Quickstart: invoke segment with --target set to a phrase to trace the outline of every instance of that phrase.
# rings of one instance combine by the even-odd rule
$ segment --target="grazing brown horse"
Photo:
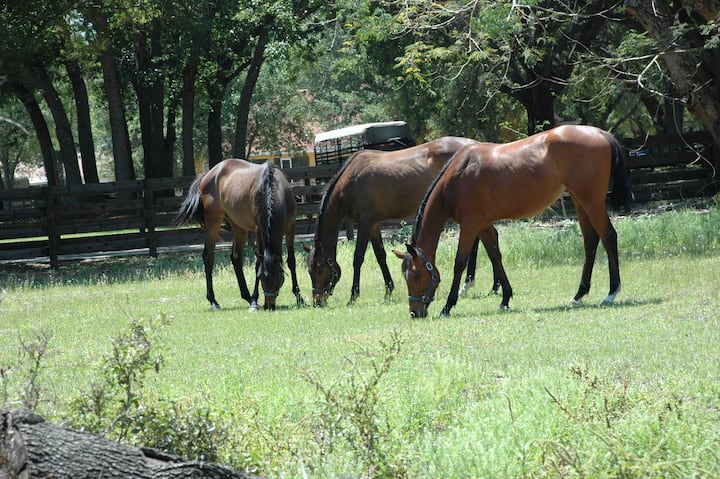
[[[296,204],[292,190],[284,175],[269,163],[260,165],[237,159],[226,159],[201,176],[193,182],[176,218],[178,225],[194,221],[202,225],[205,233],[203,256],[207,290],[206,297],[214,310],[221,308],[215,299],[212,277],[216,244],[223,221],[226,217],[233,234],[231,259],[242,296],[250,305],[250,311],[258,310],[258,282],[262,283],[265,298],[264,309],[274,310],[276,297],[284,281],[284,272],[282,264],[282,239],[284,234],[287,248],[287,261],[292,277],[292,290],[299,306],[304,304],[297,281],[294,243]],[[248,290],[243,271],[244,250],[250,230],[256,232],[256,276],[252,296]]]
[[[329,183],[321,202],[312,249],[307,248],[307,265],[313,288],[313,301],[316,306],[324,306],[341,276],[341,270],[336,260],[336,249],[341,223],[345,217],[358,224],[358,232],[353,264],[354,273],[350,300],[351,304],[359,295],[360,273],[368,243],[371,243],[382,272],[388,298],[395,287],[387,265],[378,222],[385,220],[405,218],[415,213],[424,193],[439,170],[461,147],[478,143],[471,139],[452,137],[443,137],[418,146],[396,151],[361,150],[348,159]],[[477,240],[475,240],[469,266],[465,287],[473,285],[477,250]],[[497,233],[491,225],[479,235],[485,245],[497,243]],[[493,291],[497,291],[500,283],[493,263],[494,279]]]
[[[447,163],[428,190],[418,209],[411,245],[407,245],[407,253],[393,252],[403,260],[402,269],[407,284],[409,306],[412,317],[425,317],[441,278],[435,265],[436,249],[446,221],[451,218],[461,226],[454,268],[454,278],[447,301],[440,314],[446,316],[457,302],[459,281],[474,238],[478,233],[490,227],[495,220],[530,217],[545,209],[567,190],[575,206],[584,241],[585,259],[579,288],[572,302],[577,303],[589,292],[593,266],[599,240],[603,243],[609,261],[610,291],[602,304],[612,304],[620,289],[617,236],[608,216],[605,203],[608,186],[612,179],[612,204],[618,208],[633,198],[619,143],[610,133],[590,126],[561,126],[519,141],[505,144],[482,143],[465,147]],[[496,244],[486,247],[489,255],[500,264],[499,271],[503,294],[501,308],[508,308],[512,289],[501,263],[499,252]]]

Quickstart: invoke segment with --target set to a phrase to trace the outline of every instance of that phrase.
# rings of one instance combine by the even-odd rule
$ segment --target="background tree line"
[[[452,1],[396,0],[193,0],[4,0],[0,5],[0,157],[3,186],[9,188],[18,162],[43,164],[50,184],[92,182],[193,174],[198,158],[212,165],[229,156],[246,157],[251,150],[298,150],[308,145],[314,131],[360,122],[403,119],[409,122],[420,141],[447,134],[505,142],[564,121],[594,124],[624,137],[701,128],[709,131],[720,148],[720,37],[718,0],[593,0],[586,2],[456,0]]]

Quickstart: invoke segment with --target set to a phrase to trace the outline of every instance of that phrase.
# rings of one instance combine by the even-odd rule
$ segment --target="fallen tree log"
[[[177,456],[149,448],[137,448],[91,434],[61,427],[48,422],[25,408],[9,412],[0,412],[0,479],[63,478],[111,479],[115,478],[152,479],[259,479],[219,465],[200,461],[187,461]]]

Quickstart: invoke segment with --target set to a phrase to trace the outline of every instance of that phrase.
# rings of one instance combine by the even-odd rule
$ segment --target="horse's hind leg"
[[[594,228],[585,210],[575,201],[575,205],[583,238],[584,254],[584,261],[581,278],[577,293],[571,301],[571,305],[575,305],[579,304],[582,298],[589,292],[591,285],[592,273],[596,256],[596,252],[599,241],[599,236],[597,232]]]
[[[617,234],[605,210],[604,203],[590,210],[584,208],[576,203],[581,229],[584,237],[585,255],[586,256],[580,286],[577,294],[572,303],[577,303],[583,295],[589,291],[593,265],[595,259],[598,242],[602,241],[608,257],[608,262],[610,285],[608,296],[603,300],[601,304],[612,304],[620,289],[619,257],[617,245]]]
[[[495,227],[492,226],[479,232],[474,244],[468,260],[467,273],[466,280],[459,293],[460,297],[464,295],[468,289],[474,286],[474,280],[479,242],[481,240],[491,263],[493,274],[493,283],[490,294],[497,294],[498,290],[502,285],[501,277],[505,275],[501,260],[501,256],[498,244],[498,233]],[[493,249],[494,253],[490,254]],[[508,282],[508,289],[510,287]]]
[[[482,242],[492,266],[493,274],[493,287],[491,292],[496,294],[499,287],[502,287],[502,300],[500,306],[501,309],[508,309],[510,300],[513,294],[512,288],[503,266],[502,261],[502,256],[499,247],[499,240],[498,233],[495,227],[491,225],[490,227],[480,230],[478,236]]]
[[[214,292],[212,275],[214,266],[216,242],[219,236],[221,221],[207,221],[208,216],[206,212],[206,222],[204,226],[205,233],[204,246],[202,256],[204,265],[204,269],[206,281],[206,297],[213,309],[220,309],[220,306],[216,300]]]
[[[372,236],[370,238],[374,253],[382,273],[385,285],[385,301],[389,300],[394,290],[394,283],[386,261],[387,256],[383,244],[381,233],[378,225],[375,225]]]
[[[220,309],[220,305],[216,301],[214,292],[212,274],[214,265],[215,251],[215,243],[210,243],[206,241],[202,255],[204,265],[204,269],[206,281],[206,298],[210,303],[212,309]]]
[[[619,254],[617,244],[617,233],[608,217],[608,227],[606,232],[602,239],[603,245],[606,251],[608,259],[610,286],[608,295],[602,302],[602,304],[613,304],[616,296],[620,292],[621,286],[619,267]]]
[[[304,306],[305,304],[304,300],[302,297],[298,283],[296,271],[296,261],[294,247],[294,239],[295,227],[293,223],[287,227],[285,238],[287,253],[287,260],[289,271],[290,269],[292,284],[292,291],[295,297],[298,306]]]
[[[253,304],[253,298],[249,292],[243,270],[245,245],[246,246],[248,236],[248,232],[237,227],[233,226],[233,241],[231,253],[231,259],[242,298],[252,306]]]

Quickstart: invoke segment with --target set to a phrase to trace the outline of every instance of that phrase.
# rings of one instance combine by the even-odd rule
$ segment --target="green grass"
[[[371,252],[366,256],[358,304],[346,308],[352,274],[352,243],[341,243],[338,256],[344,275],[326,309],[295,308],[288,280],[280,293],[280,311],[249,313],[240,298],[228,258],[218,258],[215,293],[223,309],[211,312],[205,299],[200,255],[99,261],[64,266],[56,271],[28,267],[2,270],[1,287],[7,291],[0,305],[0,365],[18,366],[19,342],[42,328],[51,334],[50,350],[40,380],[40,412],[59,421],[68,413],[69,400],[87,391],[112,338],[127,328],[128,318],[172,317],[172,322],[159,331],[165,362],[159,373],[147,377],[148,397],[206,405],[232,424],[232,440],[226,444],[222,461],[235,466],[255,465],[257,473],[272,477],[411,477],[416,478],[523,477],[720,477],[720,243],[720,210],[707,212],[683,211],[651,216],[613,219],[620,237],[623,290],[614,307],[596,307],[607,292],[607,268],[603,250],[599,251],[592,290],[583,308],[565,309],[579,282],[582,254],[580,234],[574,222],[544,223],[525,222],[500,225],[500,247],[515,294],[510,313],[498,312],[499,296],[485,296],[492,282],[487,258],[480,258],[476,289],[459,301],[450,318],[437,318],[448,289],[455,246],[452,231],[441,245],[437,263],[443,278],[429,320],[410,320],[397,259],[388,256],[398,287],[390,303],[382,303],[383,283]],[[338,439],[330,447],[324,442],[328,405],[307,377],[311,376],[337,393],[372,376],[373,363],[396,332],[402,340],[401,351],[377,385],[378,460],[389,465],[384,472],[369,472],[357,447]],[[8,381],[7,406],[16,406],[20,381]],[[309,279],[303,267],[299,272],[302,292],[309,299]]]

